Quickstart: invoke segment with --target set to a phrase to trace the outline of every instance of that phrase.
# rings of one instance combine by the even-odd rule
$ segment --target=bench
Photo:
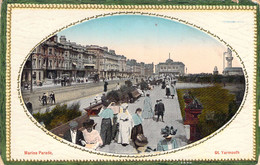
[[[92,102],[90,102],[90,106],[86,108],[85,109],[86,113],[87,111],[88,116],[97,116],[101,109],[103,105],[101,100],[95,100]]]
[[[65,132],[70,129],[69,123],[71,122],[70,121],[66,122],[66,123],[52,129],[49,131],[56,135],[62,138],[63,138]],[[88,118],[89,120],[89,117],[86,113],[85,115],[77,117],[78,118],[73,119],[73,120],[78,122],[78,128],[82,130],[83,128],[83,122],[85,122]]]
[[[138,99],[140,96],[141,98],[141,94],[137,91],[139,90],[135,90],[131,92],[130,95],[130,102],[132,103]]]

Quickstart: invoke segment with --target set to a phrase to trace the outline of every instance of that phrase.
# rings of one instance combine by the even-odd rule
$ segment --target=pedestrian
[[[51,103],[51,104],[55,103],[53,104],[57,103],[55,101],[55,95],[53,91],[52,91],[50,95]]]
[[[146,94],[146,96],[144,100],[142,116],[144,119],[148,119],[153,118],[154,115],[153,114],[152,104],[150,96],[150,94]]]
[[[114,113],[112,109],[106,107],[108,107],[108,102],[105,102],[103,106],[103,108],[98,115],[99,116],[102,118],[100,134],[103,142],[103,146],[111,143],[112,137],[112,122],[114,115]]]
[[[154,115],[157,115],[158,117],[158,105],[160,101],[161,100],[156,100],[156,102],[154,110]]]
[[[132,116],[129,114],[128,109],[128,105],[129,104],[125,103],[121,105],[121,109],[119,114],[118,115],[119,130],[118,137],[118,143],[124,145],[122,146],[126,146],[131,143],[130,142],[131,130],[133,126]]]
[[[135,113],[136,114],[132,115],[133,122],[134,124],[134,128],[133,126],[131,133],[131,138],[134,143],[136,148],[140,147],[135,143],[135,142],[137,138],[138,133],[139,134],[143,134],[142,120],[141,115],[142,111],[141,108],[137,108]]]
[[[82,145],[80,146],[85,146],[85,142],[84,140],[83,133],[79,130],[77,129],[78,125],[78,122],[76,121],[71,121],[69,124],[70,129],[65,132],[63,137],[64,139],[69,141],[75,144]]]
[[[32,114],[33,110],[32,103],[28,101],[26,104],[25,104],[29,112]]]
[[[165,81],[162,81],[162,85],[161,88],[164,89],[165,89],[166,85]]]
[[[167,98],[171,95],[170,90],[170,85],[168,83],[166,86],[166,94]]]
[[[106,93],[104,92],[101,97],[101,99],[102,105],[106,105],[108,100],[107,101]]]
[[[166,151],[174,149],[178,147],[176,139],[173,136],[176,134],[177,130],[174,130],[172,126],[171,129],[167,126],[165,128],[161,130],[161,134],[163,135],[164,139],[160,140],[157,145],[157,151]]]
[[[173,82],[170,87],[170,94],[172,98],[173,99],[175,95],[175,88]]]
[[[67,78],[65,76],[63,80],[64,80],[64,82],[63,86],[67,86],[66,85]]]
[[[117,118],[117,116],[120,111],[120,106],[115,103],[116,102],[111,102],[108,107],[109,108],[113,110],[114,114],[113,120],[111,121],[113,121],[112,128],[112,140],[115,140],[116,141],[119,129],[119,124]]]
[[[104,83],[104,92],[108,92],[107,91],[108,82],[106,80]]]
[[[120,86],[118,82],[115,89],[115,90],[119,90],[120,88]]]
[[[163,117],[164,117],[165,107],[163,103],[162,104],[162,100],[158,100],[158,104],[156,106],[156,110],[158,115],[157,116],[157,123],[159,120],[160,115],[162,119],[162,122],[164,122]]]
[[[42,101],[42,105],[44,105],[42,106],[47,105],[47,97],[46,93],[43,93],[43,95],[41,99]]]
[[[86,143],[85,147],[87,148],[96,150],[99,147],[103,145],[103,142],[100,135],[97,130],[94,129],[94,128],[96,124],[95,124],[93,119],[88,119],[87,121],[83,123],[83,126],[86,128],[82,131],[84,138],[84,139]]]

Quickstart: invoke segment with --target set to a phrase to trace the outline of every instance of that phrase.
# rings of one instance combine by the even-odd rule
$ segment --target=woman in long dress
[[[111,143],[112,137],[112,122],[113,124],[114,113],[112,109],[108,108],[108,103],[106,102],[102,104],[104,105],[102,110],[100,111],[98,115],[102,118],[100,134],[103,142],[103,145],[109,145]]]
[[[166,86],[166,94],[167,98],[171,95],[170,90],[170,85],[168,83]]]
[[[127,109],[128,109],[128,104],[125,103],[121,105],[122,109],[120,113],[118,115],[119,130],[118,137],[118,141],[116,141],[124,146],[128,145],[130,142],[131,130],[133,126],[133,123],[132,118]]]
[[[133,121],[134,125],[133,129],[132,127],[131,138],[134,143],[136,148],[140,147],[138,146],[139,145],[135,143],[138,134],[143,134],[142,120],[141,115],[142,111],[141,108],[137,108],[135,114],[133,115],[132,116]]]
[[[175,89],[174,84],[171,84],[170,89],[170,94],[172,98],[173,99],[175,95]]]
[[[149,94],[146,94],[146,96],[144,100],[144,105],[143,109],[142,118],[147,119],[153,118],[154,115],[153,112],[151,99]]]

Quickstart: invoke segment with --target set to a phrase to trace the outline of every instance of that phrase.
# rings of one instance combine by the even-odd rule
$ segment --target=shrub
[[[198,116],[199,120],[198,126],[199,132],[201,132],[202,137],[208,136],[210,134],[214,132],[221,127],[232,118],[232,117],[237,111],[239,106],[235,101],[235,97],[234,95],[229,93],[228,89],[223,89],[220,85],[216,85],[212,87],[201,88],[183,89],[179,89],[177,90],[178,94],[178,97],[183,118],[184,118],[185,114],[184,110],[185,106],[184,100],[182,97],[186,90],[191,91],[192,96],[193,96],[199,99],[203,106],[202,113]]]
[[[71,120],[81,115],[81,113],[79,110],[80,105],[77,101],[77,103],[73,103],[72,105],[68,107],[67,104],[59,105],[59,104],[54,107],[52,111],[44,113],[39,113],[39,112],[33,115],[35,119],[39,122],[43,122],[45,125],[46,129],[50,130]]]
[[[113,102],[118,103],[120,101],[119,92],[120,91],[111,90],[113,91],[108,92],[107,95],[107,99],[110,101],[108,102]]]

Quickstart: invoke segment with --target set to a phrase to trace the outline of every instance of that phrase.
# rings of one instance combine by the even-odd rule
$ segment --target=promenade
[[[174,128],[174,129],[178,129],[177,133],[175,136],[176,140],[177,138],[178,146],[180,147],[184,146],[187,144],[187,140],[185,131],[183,123],[179,104],[177,95],[173,98],[175,99],[168,99],[165,95],[165,89],[161,89],[161,87],[157,86],[152,90],[148,91],[145,93],[150,93],[150,95],[152,102],[154,108],[157,99],[161,99],[165,106],[164,122],[158,121],[160,122],[157,122],[151,119],[144,119],[143,124],[144,135],[147,137],[149,142],[147,146],[151,147],[153,149],[157,147],[157,143],[158,143],[160,139],[163,139],[162,135],[160,134],[161,130],[162,127],[163,129],[166,125],[175,127]],[[137,153],[133,146],[129,145],[125,147],[120,144],[115,143],[117,142],[113,142],[109,145],[107,145],[98,151],[102,151],[112,153],[131,154],[135,154]],[[133,103],[129,103],[129,109],[128,109],[130,114],[134,114],[136,109],[139,107],[143,109],[143,105],[144,97],[140,97],[137,101]],[[91,117],[97,124],[96,129],[100,132],[101,121],[101,117]]]
[[[164,122],[157,122],[151,119],[144,119],[143,124],[144,135],[147,137],[149,142],[147,146],[152,147],[150,148],[155,149],[159,140],[164,139],[160,133],[162,127],[163,129],[166,125],[171,126],[178,130],[176,135],[174,136],[176,139],[179,147],[187,145],[187,137],[183,123],[183,119],[182,118],[178,99],[177,94],[173,99],[165,97],[165,89],[161,89],[161,86],[157,86],[152,90],[145,91],[150,94],[150,97],[154,108],[157,99],[161,99],[165,106]],[[92,90],[92,95],[73,100],[63,102],[69,106],[74,103],[78,102],[80,105],[80,110],[83,114],[85,113],[84,108],[88,107],[90,102],[92,102],[97,95],[101,96],[103,89],[103,84],[97,88],[86,88],[84,92],[91,93]],[[113,141],[112,140],[111,144],[99,149],[99,151],[112,153],[129,154],[136,154],[137,152],[131,144],[127,146],[123,146]],[[198,88],[210,86],[212,85],[207,84],[183,83],[177,83],[175,87],[180,89],[191,88]],[[135,113],[135,110],[139,107],[143,109],[143,105],[144,97],[141,97],[133,103],[129,103],[129,112],[131,115]],[[97,123],[96,130],[100,131],[101,122],[101,118],[97,116],[91,118]],[[115,88],[115,84],[110,83],[107,89],[111,90]],[[46,107],[42,107],[38,112],[44,113],[46,111]],[[49,107],[50,111],[55,105]],[[123,85],[122,81],[119,85]]]

